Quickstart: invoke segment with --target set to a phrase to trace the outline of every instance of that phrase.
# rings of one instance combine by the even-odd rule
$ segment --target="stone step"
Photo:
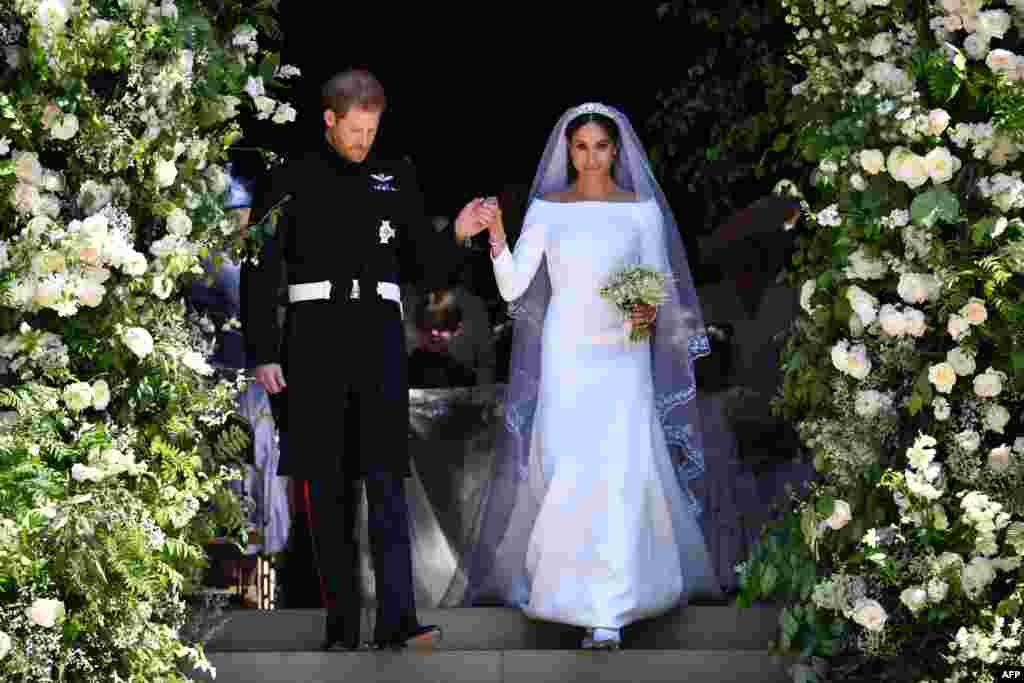
[[[663,650],[627,650],[611,652],[519,650],[511,651],[332,653],[212,653],[209,658],[217,669],[216,683],[326,683],[386,681],[397,683],[545,683],[549,682],[624,683],[679,683],[684,680],[706,683],[786,683],[792,679],[786,672],[791,660],[765,652],[716,650],[667,651]],[[196,676],[196,680],[213,681],[208,677]]]
[[[623,632],[623,648],[631,650],[765,651],[777,636],[779,611],[774,607],[760,606],[745,609],[733,606],[704,606],[690,605],[654,619],[645,620],[626,627]],[[444,637],[437,649],[445,651],[514,651],[573,650],[578,648],[583,631],[579,628],[527,619],[520,610],[509,608],[421,608],[418,612],[421,623],[438,624],[443,628]],[[317,650],[324,635],[325,612],[321,610],[239,610],[232,613],[230,621],[206,646],[208,652],[308,652]],[[372,633],[373,610],[365,610],[362,622],[364,639],[369,640]]]

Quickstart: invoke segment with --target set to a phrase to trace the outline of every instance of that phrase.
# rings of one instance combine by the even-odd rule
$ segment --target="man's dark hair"
[[[381,112],[385,111],[387,101],[383,87],[377,78],[370,72],[362,69],[349,69],[334,76],[324,83],[321,90],[321,100],[323,109],[332,111],[338,116],[345,116],[354,107]]]

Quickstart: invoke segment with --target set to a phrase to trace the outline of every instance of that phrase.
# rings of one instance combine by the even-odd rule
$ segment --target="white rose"
[[[816,291],[816,283],[814,279],[808,280],[802,285],[800,297],[800,304],[802,309],[809,315],[813,315],[815,310],[811,305],[811,299]]]
[[[92,386],[93,400],[93,407],[97,410],[104,410],[108,407],[111,397],[108,383],[105,380],[101,379],[94,382]]]
[[[30,607],[26,608],[25,614],[34,625],[45,628],[51,628],[63,620],[65,615],[65,608],[62,601],[51,599],[36,599]]]
[[[876,320],[877,316],[878,300],[869,293],[855,285],[847,289],[846,296],[852,308],[860,318],[864,325],[870,325]]]
[[[947,596],[949,587],[948,583],[936,577],[931,579],[927,585],[927,589],[928,597],[931,602],[936,604],[942,602]]]
[[[874,632],[878,632],[882,631],[887,620],[887,614],[881,604],[874,600],[865,598],[859,598],[854,605],[852,617],[854,621],[868,630]]]
[[[0,631],[0,660],[4,659],[8,655],[12,648],[12,641],[10,636],[6,632]]]
[[[1003,383],[1006,378],[1006,374],[991,367],[986,372],[974,378],[974,394],[980,398],[994,398],[1000,395],[1003,390]]]
[[[908,304],[919,304],[937,299],[941,291],[941,284],[935,276],[911,273],[905,273],[901,275],[897,290],[900,296]]]
[[[919,338],[923,336],[927,330],[927,323],[923,312],[912,308],[908,308],[902,313],[906,324],[906,329],[907,333],[914,337]]]
[[[177,207],[171,211],[166,220],[168,231],[173,234],[185,237],[191,233],[193,227],[191,219],[183,209]]]
[[[907,322],[902,311],[891,304],[886,304],[882,306],[878,316],[880,326],[886,335],[894,337],[903,337],[907,332]]]
[[[258,96],[254,98],[254,103],[257,109],[257,120],[264,120],[270,117],[274,110],[277,104],[272,98],[265,96]]]
[[[987,321],[987,309],[983,300],[976,298],[972,298],[959,311],[960,316],[964,318],[972,325],[980,325]]]
[[[947,352],[947,361],[954,369],[959,376],[968,376],[974,374],[976,370],[976,363],[973,353],[961,347],[957,347]]]
[[[850,178],[850,183],[854,190],[859,191],[864,191],[867,187],[867,183],[865,179],[858,173],[854,173]]]
[[[71,411],[77,413],[89,407],[93,404],[94,398],[91,386],[87,383],[82,382],[78,382],[69,385],[64,388],[62,395],[64,402]]]
[[[869,174],[874,175],[878,173],[885,168],[885,158],[882,152],[876,149],[862,150],[859,155],[861,167]]]
[[[983,590],[989,586],[996,577],[995,569],[991,561],[983,557],[976,557],[962,569],[961,581],[964,592],[969,598],[974,599],[978,598]]]
[[[988,464],[990,469],[997,473],[1003,473],[1009,468],[1011,460],[1011,448],[1005,444],[991,450],[988,457]]]
[[[14,162],[15,175],[17,179],[25,183],[38,186],[42,184],[43,174],[43,168],[36,153],[24,151],[16,151],[11,155]]]
[[[207,375],[212,374],[213,370],[208,364],[202,354],[192,350],[184,353],[181,358],[182,363],[187,367],[197,373],[203,375]]]
[[[928,599],[927,591],[923,587],[916,586],[905,589],[900,596],[901,601],[912,613],[916,613],[926,606]]]
[[[930,177],[927,163],[924,158],[903,147],[895,147],[890,152],[886,166],[889,173],[893,179],[906,184],[911,188],[915,189],[923,185]]]
[[[864,247],[860,247],[848,256],[848,265],[845,270],[846,276],[851,279],[860,279],[871,280],[884,278],[889,268],[883,259],[873,257],[866,251]]]
[[[980,435],[976,431],[968,430],[956,434],[954,438],[957,445],[967,454],[972,454],[977,451],[981,443]]]
[[[127,347],[140,358],[144,358],[152,352],[154,348],[154,342],[152,337],[146,329],[138,327],[130,327],[123,332],[122,338]]]
[[[956,341],[960,341],[966,337],[971,327],[967,319],[953,313],[948,320],[947,329],[951,337]]]
[[[69,114],[64,115],[55,126],[51,127],[51,133],[52,137],[58,140],[68,140],[74,137],[77,133],[79,129],[79,123],[77,117],[73,114]]]
[[[71,473],[72,478],[76,481],[83,482],[99,482],[105,477],[105,473],[101,469],[79,463],[72,466]]]
[[[875,390],[865,390],[857,393],[855,401],[855,411],[859,416],[867,418],[877,417],[883,410],[888,410],[892,405],[892,401],[890,397]]]
[[[1006,408],[997,404],[988,407],[984,414],[983,421],[984,426],[987,431],[992,431],[1003,435],[1006,426],[1010,420],[1010,413]]]
[[[954,369],[949,363],[944,362],[930,366],[928,376],[930,382],[935,386],[937,391],[946,394],[950,393],[957,380],[957,375]]]
[[[835,500],[832,512],[830,516],[825,522],[828,527],[834,530],[839,530],[845,527],[852,519],[852,511],[850,505],[846,502],[842,500]]]
[[[144,255],[138,252],[133,252],[125,258],[122,269],[125,273],[134,277],[139,277],[145,274],[148,266],[147,261]]]
[[[882,57],[888,54],[892,50],[894,39],[892,34],[887,32],[876,34],[869,43],[867,51],[875,57]]]
[[[163,188],[168,187],[173,184],[177,176],[177,169],[174,163],[165,159],[159,159],[156,163],[154,169],[154,175],[158,187]]]
[[[954,174],[959,171],[962,166],[960,159],[952,155],[946,147],[937,147],[929,152],[924,158],[928,174],[932,181],[936,184],[946,183],[951,180]]]
[[[948,420],[951,415],[951,407],[948,401],[943,397],[936,397],[933,401],[933,408],[935,419],[940,422]]]
[[[101,304],[106,291],[104,286],[100,283],[88,278],[80,280],[76,288],[76,294],[83,305],[94,308]]]
[[[944,109],[935,109],[928,113],[928,130],[929,134],[936,137],[941,135],[947,128],[950,121],[950,116]]]

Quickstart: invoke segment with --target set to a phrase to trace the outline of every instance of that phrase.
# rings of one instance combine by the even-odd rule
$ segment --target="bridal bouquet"
[[[612,275],[607,284],[599,290],[599,294],[623,312],[630,330],[629,338],[631,342],[639,342],[651,337],[651,326],[647,324],[639,325],[633,324],[630,318],[634,308],[638,306],[661,306],[667,299],[667,285],[672,279],[668,274],[662,273],[641,265],[637,264],[628,266]]]

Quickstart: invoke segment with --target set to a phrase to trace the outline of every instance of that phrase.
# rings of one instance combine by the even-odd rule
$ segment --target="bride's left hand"
[[[657,307],[649,305],[637,305],[633,307],[631,315],[631,322],[635,325],[649,325],[653,324],[657,316]]]

